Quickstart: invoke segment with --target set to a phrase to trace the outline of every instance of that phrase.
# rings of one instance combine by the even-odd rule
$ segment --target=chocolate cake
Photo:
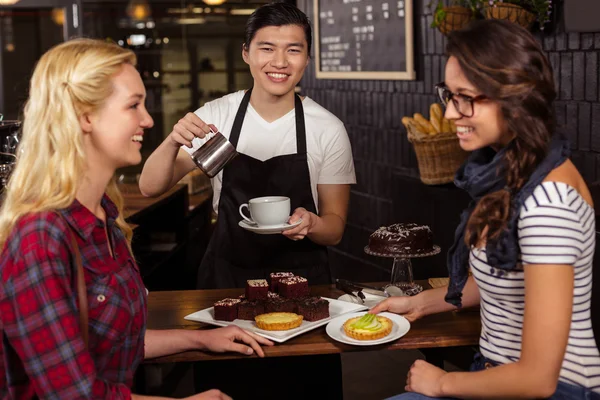
[[[319,297],[308,297],[297,302],[298,309],[297,313],[303,316],[305,321],[316,321],[330,317],[329,310],[329,302],[326,300]]]
[[[310,292],[309,291],[308,282],[306,278],[297,276],[293,276],[295,277],[284,278],[279,281],[278,285],[279,293],[282,297],[290,299],[295,299],[304,297],[309,296]]]
[[[265,312],[264,302],[257,300],[249,300],[245,299],[247,300],[243,300],[239,303],[238,310],[238,319],[247,320],[252,320],[258,315],[264,314]]]
[[[238,307],[242,300],[238,299],[226,298],[215,303],[214,304],[214,318],[217,320],[232,321],[238,318]]]
[[[279,312],[283,312],[296,313],[297,308],[296,301],[292,299],[283,298],[279,294],[275,293],[269,292],[267,301],[265,303],[265,313]]]
[[[247,280],[245,295],[248,300],[266,300],[269,288],[268,282],[264,279],[257,279],[253,280]]]
[[[398,223],[385,227],[381,227],[372,234],[369,239],[369,247],[371,251],[386,254],[413,254],[428,253],[433,251],[433,236],[429,226],[412,223]]]
[[[269,289],[271,292],[278,293],[278,283],[281,279],[294,276],[293,273],[289,272],[274,272],[276,273],[271,273],[269,277]]]

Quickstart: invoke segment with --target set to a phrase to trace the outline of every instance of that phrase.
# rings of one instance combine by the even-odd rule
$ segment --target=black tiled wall
[[[418,80],[412,81],[316,80],[314,62],[309,66],[301,83],[302,91],[332,112],[344,122],[352,143],[358,183],[352,189],[348,223],[342,243],[330,251],[334,276],[355,279],[386,279],[390,276],[386,270],[392,263],[387,260],[379,260],[365,254],[363,250],[370,233],[379,226],[400,221],[393,221],[392,176],[399,173],[410,176],[418,176],[416,160],[411,144],[407,141],[405,129],[401,124],[401,117],[418,112],[428,115],[429,105],[436,100],[432,85],[443,80],[446,38],[438,31],[430,27],[432,16],[428,0],[415,0],[415,58]],[[562,33],[559,24],[552,31],[538,35],[553,66],[559,95],[556,104],[557,119],[569,136],[573,147],[572,159],[588,183],[600,180],[600,33]],[[298,5],[312,20],[313,12],[313,0],[298,0]]]

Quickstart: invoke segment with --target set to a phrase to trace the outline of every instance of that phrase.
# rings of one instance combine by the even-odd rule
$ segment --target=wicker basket
[[[486,19],[502,19],[517,23],[527,29],[529,29],[535,20],[535,15],[532,13],[517,5],[508,3],[501,4],[497,4],[492,7],[486,6],[482,8],[482,13]]]
[[[444,7],[445,17],[438,25],[440,32],[446,35],[455,30],[459,30],[465,27],[473,18],[473,14],[470,9],[460,6],[451,6],[449,7]]]
[[[413,127],[409,125],[407,128],[409,142],[413,144],[417,158],[421,181],[428,185],[435,185],[448,183],[453,181],[457,170],[467,158],[469,153],[465,151],[460,147],[458,138],[455,133],[439,133],[435,135],[430,135],[415,131]]]

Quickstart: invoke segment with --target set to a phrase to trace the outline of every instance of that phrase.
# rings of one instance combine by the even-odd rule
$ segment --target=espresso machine
[[[8,178],[14,167],[17,157],[17,149],[20,138],[21,121],[15,120],[3,120],[0,113],[0,192],[7,185]]]

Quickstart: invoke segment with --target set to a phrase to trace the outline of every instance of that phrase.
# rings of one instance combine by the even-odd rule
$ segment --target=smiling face
[[[269,26],[259,29],[256,33],[248,47],[243,49],[242,54],[244,61],[249,65],[251,73],[254,79],[254,90],[263,92],[271,96],[280,97],[293,93],[295,87],[301,79],[309,61],[307,40],[303,28],[298,25],[285,25],[281,26]]]
[[[457,135],[459,139],[461,148],[467,151],[471,151],[485,147],[491,146],[497,149],[503,147],[511,141],[511,135],[507,132],[506,123],[499,104],[491,100],[486,99],[473,102],[473,115],[467,118],[459,113],[452,101],[448,102],[445,113],[446,118],[454,121],[457,127]],[[448,59],[445,70],[445,84],[451,92],[474,98],[483,94],[466,78],[457,59],[452,56]]]
[[[153,121],[146,109],[144,104],[146,93],[143,83],[135,67],[129,64],[124,64],[120,72],[112,78],[113,91],[104,104],[99,110],[89,115],[90,124],[83,129],[86,133],[84,141],[86,149],[86,155],[89,161],[113,169],[139,164],[142,159],[140,151],[142,144],[144,130],[153,127]]]

